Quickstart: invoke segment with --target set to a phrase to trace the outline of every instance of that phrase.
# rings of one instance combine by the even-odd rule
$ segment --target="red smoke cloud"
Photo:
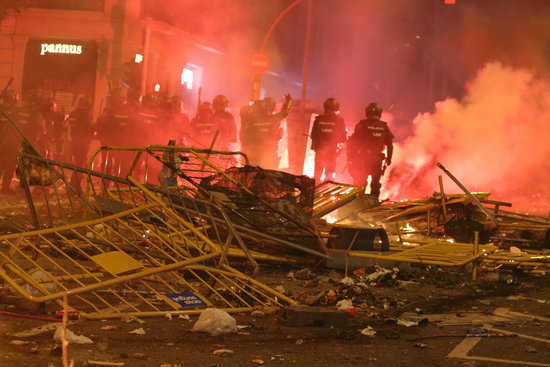
[[[465,97],[460,100],[450,99],[435,103],[435,112],[419,114],[414,121],[414,134],[402,144],[396,146],[394,165],[386,178],[384,196],[389,196],[393,199],[400,199],[431,195],[435,191],[439,191],[438,175],[443,175],[445,192],[463,192],[435,164],[440,162],[471,191],[491,191],[491,199],[512,202],[514,211],[548,213],[550,209],[550,133],[550,80],[542,79],[531,70],[506,67],[497,61],[485,65],[466,89]]]

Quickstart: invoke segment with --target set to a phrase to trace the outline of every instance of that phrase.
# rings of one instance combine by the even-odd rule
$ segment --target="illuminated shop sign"
[[[40,55],[44,55],[48,53],[65,54],[78,54],[78,55],[82,54],[82,45],[67,44],[55,43],[57,44],[49,43],[41,43],[41,51]]]

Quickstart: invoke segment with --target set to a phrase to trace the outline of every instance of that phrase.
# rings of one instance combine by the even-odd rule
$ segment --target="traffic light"
[[[138,63],[130,61],[123,64],[122,77],[122,84],[127,88],[141,90],[142,68],[142,63]]]

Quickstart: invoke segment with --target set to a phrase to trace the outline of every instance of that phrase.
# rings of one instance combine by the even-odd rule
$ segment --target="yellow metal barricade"
[[[429,264],[443,266],[463,266],[473,261],[497,250],[497,247],[492,245],[479,245],[479,253],[475,255],[474,244],[452,243],[447,243],[437,242],[423,245],[397,252],[386,254],[381,254],[373,252],[368,252],[350,251],[346,254],[351,257],[368,258],[389,261],[414,263]]]
[[[65,293],[71,296],[71,307],[82,312],[85,317],[94,318],[118,317],[123,313],[139,316],[157,316],[167,313],[194,313],[207,306],[234,311],[250,310],[256,307],[277,307],[294,301],[230,267],[222,261],[223,249],[203,234],[201,230],[186,222],[159,203],[151,203],[96,220],[55,228],[2,236],[0,276],[15,290],[30,301],[41,302],[54,300],[59,302]]]

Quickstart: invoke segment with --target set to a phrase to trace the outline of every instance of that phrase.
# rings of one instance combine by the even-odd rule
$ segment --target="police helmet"
[[[380,104],[374,102],[372,103],[371,103],[366,107],[365,112],[367,118],[380,119],[382,115],[383,110]]]
[[[323,105],[325,111],[330,111],[335,112],[339,111],[339,106],[340,108],[339,102],[336,98],[332,98],[332,97],[326,99]]]
[[[228,105],[228,100],[226,96],[222,95],[217,95],[213,100],[212,104],[215,111],[225,111]]]
[[[213,112],[213,108],[211,103],[209,102],[203,102],[199,105],[198,110],[199,114],[205,114],[211,113]]]

